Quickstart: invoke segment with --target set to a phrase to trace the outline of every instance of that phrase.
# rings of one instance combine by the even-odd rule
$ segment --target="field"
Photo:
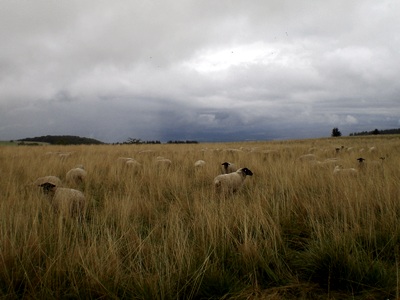
[[[399,299],[400,189],[400,136],[374,136],[282,141],[211,144],[193,144],[66,146],[0,146],[0,298],[59,299],[69,298],[94,299],[322,299]],[[57,175],[64,181],[66,172],[79,164],[83,164],[88,174],[84,184],[74,187],[83,191],[88,203],[84,219],[77,219],[54,213],[48,200],[39,188],[31,184],[38,176]],[[247,178],[241,190],[232,195],[217,195],[213,188],[213,178],[221,172],[220,168],[223,161],[233,162],[239,167],[248,167],[255,175]],[[313,153],[320,162],[331,157],[341,160],[332,164],[299,160],[300,155]],[[339,163],[345,168],[353,167],[358,169],[357,175],[333,174],[335,163]],[[123,165],[117,157],[133,157],[142,164],[138,167]],[[172,160],[171,167],[157,167],[154,161],[158,155]],[[193,163],[201,158],[207,162],[204,168],[195,171]],[[359,168],[357,159],[360,155],[366,159],[364,168]],[[72,154],[60,157],[57,152]]]

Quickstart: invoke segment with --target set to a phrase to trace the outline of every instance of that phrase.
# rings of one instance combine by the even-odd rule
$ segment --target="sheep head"
[[[229,162],[225,162],[220,165],[222,165],[226,168],[231,164]]]
[[[253,174],[253,172],[249,169],[245,167],[240,169],[237,171],[241,173],[245,176],[252,176]]]
[[[57,186],[53,184],[48,182],[46,182],[40,185],[39,186],[43,188],[44,193],[47,194],[51,192],[54,192],[54,188]]]

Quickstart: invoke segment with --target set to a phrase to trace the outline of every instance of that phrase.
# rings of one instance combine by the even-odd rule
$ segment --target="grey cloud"
[[[398,127],[400,116],[398,97],[400,90],[397,75],[400,64],[398,32],[400,28],[399,4],[393,1],[352,3],[345,1],[255,1],[249,2],[233,1],[121,1],[117,3],[84,1],[52,2],[38,0],[34,3],[6,1],[0,12],[0,37],[3,45],[0,50],[0,139],[15,139],[33,135],[56,134],[86,135],[109,142],[121,141],[129,137],[164,140],[185,138],[206,140],[255,139],[329,136],[332,127],[340,126],[343,133],[378,128]]]

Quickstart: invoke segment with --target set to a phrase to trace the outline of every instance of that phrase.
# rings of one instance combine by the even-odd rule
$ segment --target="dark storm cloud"
[[[123,141],[129,137],[153,140],[188,139],[211,140],[233,140],[330,136],[332,127],[339,127],[344,134],[359,130],[394,128],[400,127],[399,84],[396,76],[400,65],[398,33],[400,29],[400,5],[395,1],[364,1],[360,2],[336,1],[213,1],[82,1],[54,2],[43,1],[26,2],[3,1],[0,16],[0,139],[14,139],[49,134],[70,134],[93,137],[108,142]]]

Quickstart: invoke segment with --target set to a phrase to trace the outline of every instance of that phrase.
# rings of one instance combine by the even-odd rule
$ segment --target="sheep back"
[[[56,188],[53,198],[51,203],[55,211],[62,213],[64,215],[68,215],[75,216],[80,215],[84,212],[86,201],[84,194],[78,190],[67,188]]]
[[[36,179],[33,183],[35,185],[40,186],[45,183],[50,183],[54,185],[55,186],[61,186],[62,184],[61,179],[56,176],[43,176],[45,177],[40,177]]]
[[[194,164],[194,165],[196,168],[205,166],[206,162],[203,160],[197,160]]]
[[[87,174],[87,173],[84,169],[80,168],[76,168],[69,170],[66,174],[66,181],[70,183],[76,184],[80,184],[83,183]]]

